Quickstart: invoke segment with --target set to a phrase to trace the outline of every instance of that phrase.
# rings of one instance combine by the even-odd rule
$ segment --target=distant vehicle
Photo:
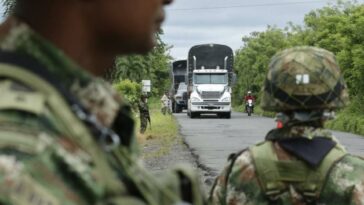
[[[246,108],[248,110],[246,110],[248,114],[248,117],[249,115],[250,117],[253,112],[253,104],[254,106],[253,101],[254,100],[250,99],[247,101]]]
[[[175,113],[179,113],[183,111],[183,109],[187,109],[187,86],[185,82],[185,78],[187,71],[187,60],[180,60],[172,63],[171,73],[172,81],[172,85],[170,93],[172,97],[172,111]]]
[[[201,115],[199,114],[209,113],[213,113],[222,118],[231,118],[231,86],[235,81],[235,75],[233,72],[233,62],[234,58],[232,49],[226,45],[212,44],[206,44],[202,45],[196,45],[191,48],[188,55],[188,69],[187,80],[189,96],[188,101],[188,108],[187,113],[192,119]]]

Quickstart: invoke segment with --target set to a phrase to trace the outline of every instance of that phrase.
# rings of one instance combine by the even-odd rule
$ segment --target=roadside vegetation
[[[306,45],[320,47],[329,50],[335,54],[339,63],[348,86],[351,99],[351,104],[346,108],[338,112],[336,120],[331,121],[327,125],[328,128],[351,132],[364,135],[364,45],[364,5],[356,3],[355,1],[338,1],[336,4],[330,5],[320,9],[309,12],[305,17],[303,26],[288,23],[286,28],[283,29],[272,26],[268,26],[266,30],[262,32],[253,32],[248,36],[242,38],[244,46],[236,51],[235,71],[238,77],[237,84],[234,89],[234,105],[238,106],[242,104],[242,100],[245,93],[250,89],[257,97],[257,104],[259,104],[259,99],[261,88],[267,72],[267,67],[271,57],[277,52],[289,47]],[[259,107],[256,111],[259,113]]]

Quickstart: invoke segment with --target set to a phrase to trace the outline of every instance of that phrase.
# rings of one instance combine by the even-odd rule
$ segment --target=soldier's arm
[[[215,182],[210,192],[209,200],[211,204],[218,205],[218,204],[223,205],[227,204],[226,201],[226,193],[227,185],[226,183],[228,179],[228,174],[232,165],[230,162],[229,165],[226,166],[223,171],[215,180]]]
[[[327,204],[337,204],[360,205],[364,205],[364,161],[362,158],[350,155],[347,155],[333,166],[331,170],[323,187],[321,194],[320,199]]]
[[[213,204],[226,204],[233,205],[239,202],[239,204],[248,204],[249,200],[245,200],[248,198],[250,190],[254,188],[258,193],[259,187],[255,173],[255,169],[250,152],[247,149],[237,154],[229,156],[229,164],[225,168],[223,172],[217,178],[215,184],[212,189],[210,195],[209,201]]]

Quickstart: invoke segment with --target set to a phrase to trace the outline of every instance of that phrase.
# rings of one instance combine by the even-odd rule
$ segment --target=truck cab
[[[193,76],[193,91],[191,94],[188,104],[188,111],[192,117],[196,117],[201,114],[208,113],[216,113],[218,116],[223,117],[230,118],[231,114],[231,90],[228,84],[228,72],[225,70],[221,70],[218,69],[214,70],[198,70],[194,71]]]
[[[195,46],[190,49],[188,63],[188,76],[187,78],[189,94],[187,113],[192,119],[203,114],[217,114],[218,117],[231,118],[231,86],[233,79],[232,67],[233,63],[233,54],[232,49],[224,45],[212,44],[201,45]]]

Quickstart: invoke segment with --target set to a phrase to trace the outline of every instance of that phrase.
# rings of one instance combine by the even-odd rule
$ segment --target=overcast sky
[[[254,31],[264,31],[268,25],[274,25],[283,29],[287,24],[287,22],[292,22],[295,24],[303,24],[304,17],[310,10],[321,8],[330,3],[336,2],[336,0],[257,0],[253,1],[245,0],[175,0],[173,5],[167,8],[167,19],[163,27],[165,33],[163,39],[166,43],[173,46],[170,53],[176,59],[186,59],[188,51],[190,47],[197,44],[210,43],[216,43],[225,44],[231,47],[235,50],[242,46],[242,37]],[[363,4],[364,0],[357,0]]]
[[[176,59],[186,59],[189,48],[196,44],[213,43],[226,44],[235,50],[243,46],[241,38],[254,31],[263,31],[270,25],[284,28],[289,21],[295,24],[303,24],[304,17],[310,10],[321,8],[330,3],[336,2],[338,0],[253,0],[255,1],[247,0],[174,0],[173,4],[167,8],[167,18],[163,26],[163,29],[165,33],[162,37],[165,42],[173,47],[169,53]],[[364,3],[364,0],[356,0],[360,3]],[[0,6],[0,12],[4,9]]]

